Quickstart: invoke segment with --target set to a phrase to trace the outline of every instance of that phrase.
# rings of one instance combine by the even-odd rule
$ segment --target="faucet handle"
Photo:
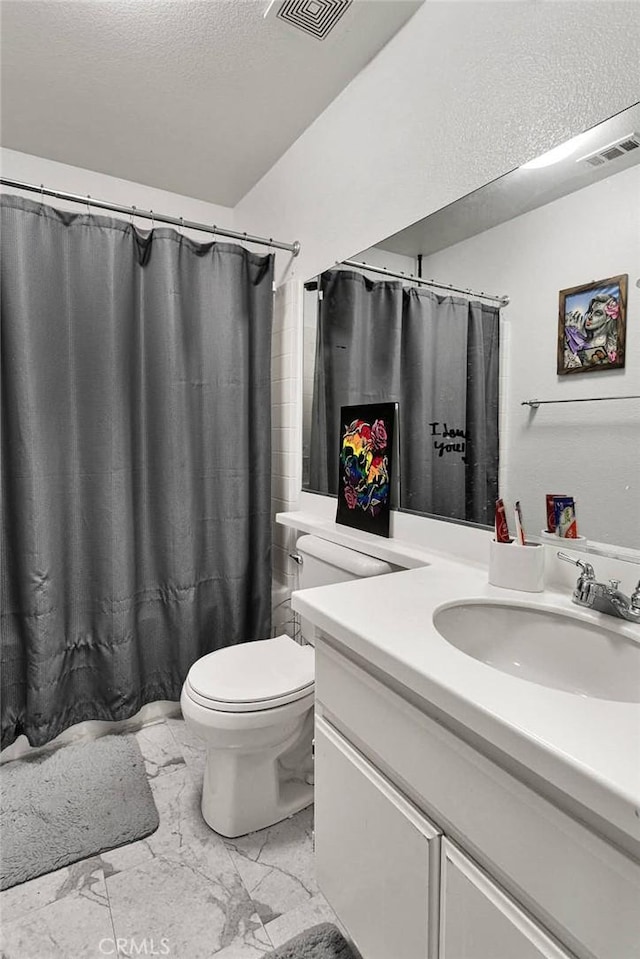
[[[595,574],[593,566],[589,563],[579,559],[575,559],[558,550],[557,555],[559,559],[577,566],[581,569],[581,577],[582,577],[588,580],[595,580]],[[638,583],[640,591],[640,582],[639,585]]]
[[[617,579],[609,579],[609,588],[614,591],[617,590],[620,584],[621,580]]]

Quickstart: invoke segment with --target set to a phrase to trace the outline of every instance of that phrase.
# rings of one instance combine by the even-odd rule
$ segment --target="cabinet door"
[[[315,756],[316,760],[315,823],[315,846],[318,883],[360,952],[367,959],[437,959],[437,941],[439,864],[439,836],[437,830],[355,749],[322,718],[316,720]]]
[[[572,959],[569,953],[562,949],[479,869],[448,840],[442,839],[441,903],[440,912],[440,959],[543,959]]]

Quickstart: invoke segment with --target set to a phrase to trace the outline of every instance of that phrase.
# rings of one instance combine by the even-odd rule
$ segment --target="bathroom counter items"
[[[407,559],[422,558],[422,566],[363,581],[318,588],[293,594],[292,608],[310,620],[348,656],[447,727],[454,729],[506,769],[517,770],[534,788],[640,858],[640,704],[607,700],[563,691],[505,673],[460,651],[439,634],[432,623],[435,610],[444,605],[454,605],[469,599],[487,603],[506,602],[522,607],[567,614],[583,622],[618,632],[625,641],[640,643],[640,628],[571,604],[569,591],[532,593],[500,589],[487,583],[487,570],[417,549]],[[383,556],[401,566],[397,557]]]

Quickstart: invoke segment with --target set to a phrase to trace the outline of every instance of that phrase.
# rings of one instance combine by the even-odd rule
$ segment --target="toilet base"
[[[225,837],[233,838],[268,827],[291,816],[312,803],[314,794],[312,745],[314,726],[314,701],[313,688],[300,698],[268,709],[238,712],[209,708],[191,699],[187,681],[181,694],[181,707],[186,724],[205,741],[206,759],[201,806],[204,821],[216,832]]]
[[[306,710],[284,725],[286,739],[267,745],[263,742],[258,750],[235,747],[219,748],[217,744],[208,746],[204,777],[201,807],[204,820],[214,831],[227,838],[233,838],[268,827],[291,816],[314,802],[314,786],[307,781],[313,778],[312,742],[314,713],[313,708],[300,704]]]
[[[226,838],[236,838],[276,824],[313,804],[314,798],[314,787],[298,780],[291,780],[280,784],[278,802],[274,805],[267,806],[263,801],[256,802],[256,808],[232,809],[224,808],[207,789],[203,790],[201,809],[204,820],[215,832]]]

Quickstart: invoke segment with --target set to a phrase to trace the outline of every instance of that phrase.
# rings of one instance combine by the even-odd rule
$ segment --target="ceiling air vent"
[[[284,0],[277,13],[277,17],[320,40],[324,39],[334,27],[351,5],[354,0]]]
[[[616,160],[639,148],[640,148],[640,135],[636,133],[632,133],[617,140],[604,147],[600,148],[592,153],[580,158],[578,162],[585,163],[593,167],[601,166],[606,163]]]

